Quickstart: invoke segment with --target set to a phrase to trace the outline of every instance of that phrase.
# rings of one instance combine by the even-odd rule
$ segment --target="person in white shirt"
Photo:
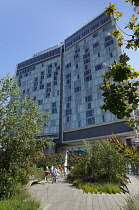
[[[57,168],[55,167],[54,166],[52,173],[52,185],[55,181],[56,184],[57,171]]]

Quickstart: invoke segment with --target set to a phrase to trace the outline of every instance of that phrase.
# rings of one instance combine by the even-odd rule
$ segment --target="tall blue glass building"
[[[50,136],[54,138],[57,146],[58,151],[66,149],[67,150],[76,149],[74,150],[79,150],[83,149],[83,140],[87,140],[92,143],[99,139],[105,139],[112,135],[116,135],[122,138],[123,141],[130,141],[134,135],[134,131],[130,131],[129,127],[125,126],[125,120],[118,120],[114,115],[109,112],[105,112],[99,108],[103,103],[102,93],[99,87],[103,82],[102,74],[108,70],[108,66],[114,62],[114,59],[118,59],[121,52],[121,50],[117,45],[116,40],[110,36],[111,31],[116,28],[113,17],[109,17],[102,13],[66,39],[60,44],[35,54],[31,58],[17,64],[16,72],[16,76],[18,83],[23,95],[27,95],[34,98],[34,99],[39,105],[42,111],[49,112],[51,116],[48,119],[45,125],[45,131],[41,135],[46,136]]]

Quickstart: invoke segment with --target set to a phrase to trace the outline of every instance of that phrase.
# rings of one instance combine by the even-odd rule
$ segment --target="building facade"
[[[83,150],[83,140],[87,140],[92,143],[99,139],[105,139],[112,135],[116,135],[122,138],[123,141],[134,139],[135,132],[130,130],[130,128],[125,125],[125,120],[118,120],[114,115],[109,112],[105,112],[99,108],[103,103],[102,93],[99,87],[103,82],[102,74],[108,71],[109,65],[113,64],[114,60],[118,58],[121,53],[121,49],[117,45],[116,40],[109,35],[113,29],[116,29],[115,23],[113,17],[109,17],[102,13],[66,39],[60,44],[43,51],[35,54],[31,58],[17,64],[16,72],[16,76],[18,83],[23,95],[27,95],[35,100],[40,107],[42,111],[49,112],[51,116],[48,119],[45,125],[45,130],[41,135],[46,136],[50,136],[54,138],[57,146],[57,151],[65,150],[69,151],[74,148],[74,150]]]

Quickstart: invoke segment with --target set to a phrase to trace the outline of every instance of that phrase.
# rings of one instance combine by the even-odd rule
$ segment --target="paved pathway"
[[[42,210],[123,210],[122,206],[124,205],[126,197],[129,195],[127,194],[97,194],[83,193],[83,190],[80,189],[80,190],[70,184],[66,181],[66,179],[61,176],[57,179],[57,183],[51,184],[51,181],[47,184],[43,184],[43,182],[33,185],[29,188],[30,191],[36,199],[40,201]],[[139,191],[139,181],[136,177],[130,176],[131,183],[128,184],[128,188],[131,194],[133,194]]]

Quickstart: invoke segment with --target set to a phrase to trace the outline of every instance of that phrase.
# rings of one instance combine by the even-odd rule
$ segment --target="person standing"
[[[65,177],[67,174],[67,167],[65,165],[63,169],[64,175]]]
[[[58,170],[59,174],[62,174],[62,167],[63,166],[59,165]]]
[[[51,175],[52,175],[54,167],[51,165],[49,169]]]
[[[55,181],[56,184],[57,171],[57,168],[55,167],[53,168],[52,177],[52,185]]]
[[[48,177],[50,173],[48,167],[46,167],[46,169],[44,173],[44,177],[45,177],[44,183],[48,183]]]

